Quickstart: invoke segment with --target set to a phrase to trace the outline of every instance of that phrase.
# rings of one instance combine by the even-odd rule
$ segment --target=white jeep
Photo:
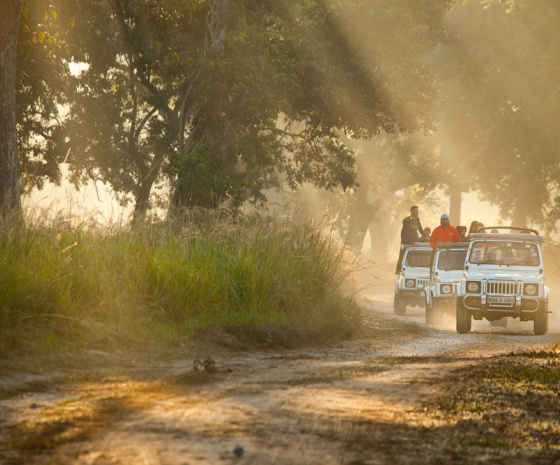
[[[484,227],[480,232],[472,236],[465,264],[464,277],[458,287],[456,309],[456,328],[458,333],[468,333],[471,329],[472,318],[479,321],[486,317],[491,323],[506,317],[518,318],[522,321],[534,321],[534,334],[543,335],[548,331],[548,311],[549,289],[545,284],[545,279],[541,245],[544,239],[536,230],[519,227],[495,227]],[[489,233],[490,229],[498,232]]]
[[[426,323],[431,324],[440,324],[443,313],[455,314],[457,287],[463,277],[465,261],[469,245],[469,242],[453,243],[442,243],[438,243],[434,252],[430,270],[430,278],[425,290],[426,303],[425,301]]]
[[[396,315],[405,315],[407,305],[412,306],[423,307],[425,303],[425,296],[424,289],[428,281],[429,275],[429,269],[432,256],[432,249],[428,243],[417,243],[413,245],[403,245],[404,251],[402,262],[402,268],[398,278],[395,282],[394,311]]]

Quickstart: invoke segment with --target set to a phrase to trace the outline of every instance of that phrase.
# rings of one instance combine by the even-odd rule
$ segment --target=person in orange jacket
[[[450,225],[450,221],[448,215],[444,213],[440,218],[440,226],[436,227],[432,233],[429,240],[431,247],[435,250],[437,243],[446,242],[461,242],[461,237],[457,229]]]

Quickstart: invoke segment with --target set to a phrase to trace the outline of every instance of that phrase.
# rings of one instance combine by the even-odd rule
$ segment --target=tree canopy
[[[262,2],[250,0],[176,1],[100,0],[85,3],[69,0],[53,1],[37,31],[27,28],[21,32],[31,46],[23,54],[20,93],[22,105],[20,128],[29,143],[20,145],[26,154],[26,171],[31,182],[40,183],[39,176],[57,177],[54,161],[71,160],[75,181],[94,178],[109,183],[124,202],[131,193],[138,213],[144,213],[153,182],[164,173],[173,181],[173,205],[214,207],[226,198],[236,206],[247,200],[263,200],[262,190],[285,181],[293,187],[308,181],[326,189],[347,188],[355,184],[355,156],[344,139],[370,137],[383,132],[425,130],[434,124],[433,105],[438,92],[429,70],[421,65],[419,55],[446,38],[441,22],[451,1],[378,0],[374,1],[294,0]],[[49,69],[47,74],[35,73],[32,63],[38,63]],[[29,113],[49,115],[45,118],[28,117]],[[54,115],[62,105],[66,114]]]
[[[398,189],[419,187],[426,192],[441,184],[450,192],[476,190],[517,223],[540,222],[560,218],[558,134],[555,127],[559,111],[557,42],[560,8],[554,0],[471,0],[463,3],[450,0],[115,0],[24,2],[10,14],[22,13],[15,85],[19,162],[24,186],[41,185],[47,179],[58,181],[58,163],[69,161],[75,183],[92,179],[107,182],[123,204],[133,200],[137,216],[147,211],[153,185],[164,178],[171,184],[173,207],[214,207],[226,199],[234,206],[264,199],[263,189],[285,185],[292,189],[306,182],[330,190],[353,188],[356,205],[371,204],[371,195],[386,198]],[[9,85],[3,80],[2,102],[9,102]],[[10,158],[4,150],[0,157],[3,164]]]
[[[560,71],[560,59],[556,45],[560,37],[560,4],[547,0],[530,1],[528,0],[474,2],[456,6],[446,20],[454,39],[440,56],[440,80],[446,83],[438,131],[444,162],[457,176],[451,177],[462,190],[479,190],[483,198],[500,207],[502,216],[519,225],[533,223],[551,226],[559,219],[557,198],[560,162],[559,135],[556,129],[560,108],[560,91],[556,77]]]

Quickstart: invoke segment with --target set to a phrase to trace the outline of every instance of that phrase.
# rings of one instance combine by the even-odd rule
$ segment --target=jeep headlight
[[[415,287],[415,280],[413,279],[406,279],[405,282],[405,286],[409,288],[411,288]]]
[[[537,294],[538,290],[538,285],[536,284],[525,284],[524,287],[524,294],[526,295],[533,296]]]
[[[453,289],[451,285],[447,284],[445,284],[441,286],[441,293],[444,294],[451,294]]]
[[[466,284],[466,288],[469,293],[480,293],[481,286],[481,282],[469,281]]]

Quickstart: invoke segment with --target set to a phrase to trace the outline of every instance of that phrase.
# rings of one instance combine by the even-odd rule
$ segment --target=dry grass
[[[227,333],[226,340],[237,339],[249,345],[277,344],[281,346],[350,337],[360,326],[358,305],[342,288],[351,275],[353,265],[344,246],[335,241],[326,224],[318,223],[302,214],[288,216],[263,212],[237,217],[224,209],[215,212],[193,211],[175,221],[150,222],[130,228],[119,226],[92,229],[62,221],[29,222],[28,227],[0,231],[0,356],[17,353],[32,355],[64,350],[101,350],[106,351],[174,347],[208,335],[218,341]]]

